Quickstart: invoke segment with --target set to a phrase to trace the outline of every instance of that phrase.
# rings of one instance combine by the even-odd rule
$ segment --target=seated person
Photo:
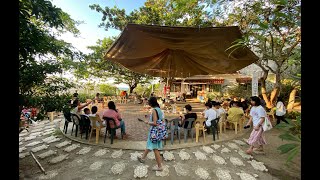
[[[102,121],[99,115],[97,114],[96,114],[98,110],[97,106],[93,106],[91,110],[92,114],[89,114],[89,117],[99,117],[99,121],[96,121],[96,125],[97,127],[106,126],[105,121]],[[91,127],[92,126],[92,122],[90,122]]]
[[[206,117],[205,125],[207,129],[208,134],[210,133],[210,129],[212,120],[215,120],[217,118],[217,114],[215,110],[212,107],[212,106],[211,102],[207,102],[206,104],[205,102],[206,109],[203,114],[204,116],[205,119]]]
[[[80,115],[80,113],[81,109],[82,109],[91,103],[93,101],[89,100],[87,103],[81,104],[79,100],[80,99],[75,99],[73,102],[71,111],[70,112],[74,114]]]
[[[221,113],[222,114],[227,112],[221,107],[221,103],[217,102],[214,102],[213,104],[213,108],[217,113],[217,117],[220,117]]]
[[[125,131],[125,125],[124,121],[121,117],[120,113],[119,113],[118,109],[116,109],[115,103],[113,101],[109,101],[108,104],[108,109],[104,110],[103,113],[103,117],[107,117],[112,118],[115,120],[116,125],[113,124],[112,120],[110,124],[111,128],[113,128],[115,126],[118,128],[121,128],[121,130],[124,134],[122,135],[127,135]],[[116,139],[116,136],[115,137]],[[125,139],[125,136],[124,137]]]
[[[185,104],[185,108],[187,113],[182,117],[183,116],[180,116],[181,120],[181,124],[179,124],[180,127],[184,124],[184,125],[183,129],[184,128],[187,128],[188,126],[188,122],[185,123],[185,125],[184,122],[185,120],[189,118],[194,118],[196,121],[197,117],[197,114],[193,112],[192,111],[191,113],[192,109],[191,105],[187,104],[186,106]]]
[[[89,117],[90,113],[90,109],[89,108],[85,108],[84,110],[84,114],[82,114],[86,116]]]
[[[227,121],[234,122],[238,120],[234,118],[238,117],[238,115],[244,115],[244,110],[243,112],[242,108],[239,107],[239,102],[235,101],[231,101],[231,106],[228,111]]]
[[[81,133],[86,130],[88,130],[91,123],[90,122],[89,116],[90,114],[90,110],[89,108],[85,108],[84,110],[84,114],[81,114],[80,117],[80,123],[79,121],[80,129],[80,133]]]

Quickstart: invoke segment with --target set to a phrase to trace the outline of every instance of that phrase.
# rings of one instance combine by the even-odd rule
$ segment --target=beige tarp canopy
[[[201,75],[216,74],[233,73],[245,67],[258,60],[258,57],[251,51],[247,47],[239,48],[230,54],[233,49],[226,51],[232,44],[236,40],[241,38],[241,33],[238,27],[234,26],[228,27],[217,27],[203,28],[181,27],[154,26],[146,25],[128,24],[120,36],[107,51],[104,57],[108,60],[114,61],[135,72],[161,77],[188,77],[194,75]]]

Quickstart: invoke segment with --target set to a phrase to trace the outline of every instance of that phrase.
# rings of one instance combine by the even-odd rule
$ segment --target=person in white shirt
[[[204,118],[206,118],[205,124],[207,129],[208,134],[210,133],[211,121],[217,118],[217,114],[215,110],[213,109],[212,108],[212,104],[211,102],[207,102],[206,104],[205,102],[206,110],[204,112]]]
[[[275,116],[277,120],[277,125],[281,122],[279,121],[283,121],[288,124],[289,124],[288,121],[287,122],[284,118],[285,113],[286,115],[286,109],[284,103],[282,101],[282,97],[278,97],[276,107]]]
[[[246,126],[249,127],[250,127],[251,121],[253,124],[253,129],[247,142],[250,146],[246,153],[252,155],[252,152],[255,150],[263,152],[263,145],[267,144],[264,136],[264,132],[262,126],[267,116],[267,114],[265,110],[261,105],[260,98],[256,96],[252,96],[254,97],[250,97],[252,107],[250,111],[250,118]],[[259,147],[255,149],[253,148],[257,146]]]
[[[103,120],[101,120],[100,116],[97,114],[96,114],[98,110],[97,106],[93,106],[91,109],[92,114],[89,114],[89,117],[99,117],[99,119],[100,120],[96,121],[96,126],[98,127],[102,126],[106,126],[105,121]],[[92,123],[90,120],[90,124],[92,127]]]
[[[215,102],[215,101],[211,104],[213,105],[213,109],[216,111],[217,115],[217,117],[221,117],[219,116],[222,114],[227,112],[221,107],[221,103],[219,102]]]

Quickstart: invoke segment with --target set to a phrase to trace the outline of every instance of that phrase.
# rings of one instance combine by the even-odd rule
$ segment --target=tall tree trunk
[[[130,85],[132,84],[129,84],[129,90],[130,88],[129,93],[129,94],[133,93],[133,91],[137,86],[137,84],[135,82],[134,84]]]
[[[268,76],[268,70],[263,69],[263,76],[260,80],[261,86],[261,93],[263,98],[266,103],[266,107],[269,108],[273,107],[272,106],[271,102],[270,102],[266,93],[266,80]]]
[[[295,97],[298,89],[295,87],[291,92],[289,96],[288,105],[287,106],[287,110],[291,111],[294,107],[295,101]]]
[[[275,83],[272,93],[271,91],[270,101],[272,105],[273,108],[273,103],[276,99],[276,98],[278,95],[280,90],[281,82],[280,72],[277,72],[276,75]]]

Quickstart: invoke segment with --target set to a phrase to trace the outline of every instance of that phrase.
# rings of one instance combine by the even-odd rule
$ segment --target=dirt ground
[[[283,141],[278,137],[281,133],[281,129],[274,128],[273,129],[267,132],[266,133],[266,139],[268,144],[265,147],[266,154],[264,155],[256,155],[255,158],[256,159],[265,163],[269,170],[269,172],[280,179],[287,180],[301,179],[301,153],[298,154],[289,165],[286,165],[287,154],[281,154],[279,153],[280,151],[276,149],[283,144],[285,144],[289,142],[290,141]]]

